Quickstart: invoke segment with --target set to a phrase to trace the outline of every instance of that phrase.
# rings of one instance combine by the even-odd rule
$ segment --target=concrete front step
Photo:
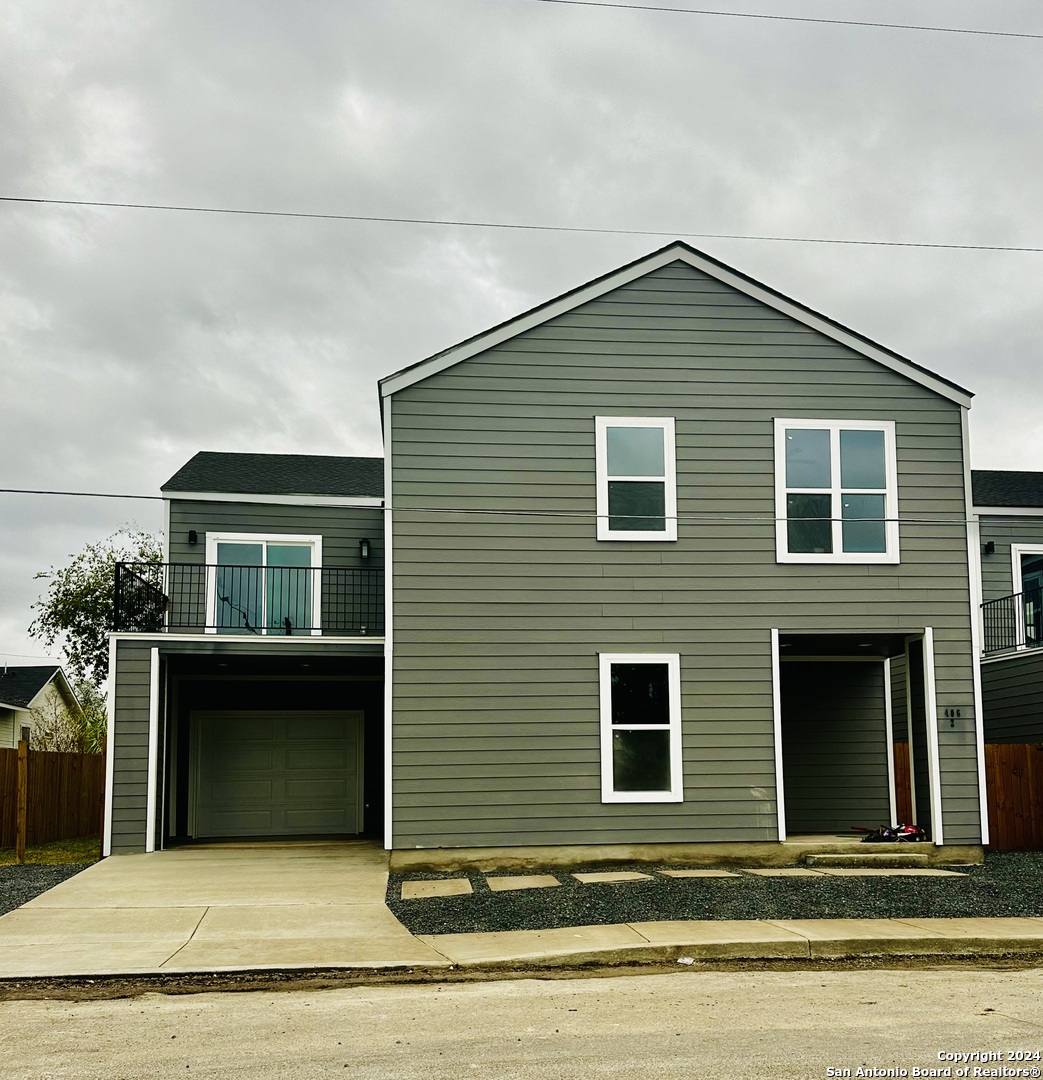
[[[810,868],[875,868],[888,869],[928,867],[930,857],[924,853],[868,852],[859,854],[809,854],[804,857],[803,863]]]

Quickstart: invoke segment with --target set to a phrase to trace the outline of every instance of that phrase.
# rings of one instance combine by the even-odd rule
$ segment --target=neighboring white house
[[[82,715],[82,707],[60,665],[50,664],[35,666],[4,666],[0,671],[0,748],[12,748],[17,746],[21,727],[26,726],[35,731],[50,727],[62,717],[77,718]]]

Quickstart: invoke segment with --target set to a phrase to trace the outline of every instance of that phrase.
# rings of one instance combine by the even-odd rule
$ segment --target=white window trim
[[[675,433],[673,417],[611,417],[595,416],[596,463],[596,491],[597,539],[613,541],[677,541]],[[665,531],[610,530],[607,460],[607,431],[608,427],[632,427],[657,428],[663,431],[665,476],[661,478],[665,488]],[[654,482],[660,478],[644,476],[612,476],[613,480]]]
[[[679,654],[625,653],[599,653],[599,660],[601,751],[601,803],[659,803],[683,801],[683,777],[682,762],[680,673]],[[670,730],[670,789],[666,791],[636,792],[616,792],[613,787],[613,759],[611,683],[611,665],[616,664],[665,664],[668,669],[669,723],[665,725],[641,725],[641,730]]]
[[[318,569],[322,568],[322,536],[309,534],[231,533],[208,533],[206,535],[206,563],[208,568],[214,567],[217,562],[217,546],[221,543],[290,543],[310,546],[311,552],[310,568]],[[308,634],[290,635],[302,638],[321,635],[321,574],[315,573],[312,582],[312,603],[313,621],[317,624]],[[208,623],[215,620],[210,617],[216,613],[216,571],[208,569],[206,573],[206,615]],[[218,634],[217,626],[207,626],[206,634]],[[284,636],[270,634],[266,631],[254,637]]]
[[[895,423],[891,421],[775,418],[775,484],[776,562],[781,563],[824,564],[898,564],[900,560],[898,516],[899,510]],[[831,501],[833,553],[791,553],[788,549],[788,530],[785,435],[787,429],[826,430],[830,432],[831,460]],[[852,494],[880,494],[879,490],[842,488],[839,455],[839,434],[841,430],[883,431],[884,435],[886,489],[885,494],[885,552],[843,552],[842,547],[842,521],[839,515],[839,502],[842,490]],[[825,488],[818,490],[794,488],[795,492],[826,494]]]
[[[1022,595],[1022,601],[1014,605],[1015,612],[1017,641],[1023,642],[1016,647],[1020,651],[1028,651],[1026,618],[1025,617],[1023,576],[1021,562],[1022,555],[1043,555],[1043,545],[1037,544],[1011,544],[1011,550],[1013,595]],[[1033,650],[1039,647],[1033,645]]]

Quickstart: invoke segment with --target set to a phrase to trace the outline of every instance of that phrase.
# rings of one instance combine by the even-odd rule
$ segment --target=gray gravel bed
[[[738,878],[667,878],[640,864],[612,868],[653,874],[651,880],[582,885],[570,875],[574,872],[607,869],[603,866],[548,871],[561,882],[560,887],[493,893],[482,874],[391,874],[386,903],[403,924],[414,933],[463,933],[610,924],[650,920],[979,917],[1043,916],[1043,852],[998,852],[987,854],[984,866],[950,868],[962,872],[960,877],[764,877],[738,872]],[[401,881],[469,877],[472,895],[400,900]]]
[[[10,912],[83,870],[90,864],[36,865],[32,864],[0,866],[0,915]]]

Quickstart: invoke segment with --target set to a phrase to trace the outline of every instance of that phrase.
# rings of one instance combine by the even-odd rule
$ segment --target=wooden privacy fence
[[[1003,850],[1043,850],[1043,744],[985,744],[985,759],[990,835],[989,848]]]
[[[105,757],[99,754],[63,753],[30,749],[27,753],[26,774],[26,807],[27,843],[35,846],[62,840],[99,835],[100,830],[105,776]],[[0,848],[16,847],[17,842],[18,810],[18,749],[0,749]]]
[[[990,834],[989,848],[999,850],[1043,850],[1043,744],[985,744],[985,773]],[[897,806],[899,823],[911,821],[908,746],[906,742],[895,742],[894,747]]]

